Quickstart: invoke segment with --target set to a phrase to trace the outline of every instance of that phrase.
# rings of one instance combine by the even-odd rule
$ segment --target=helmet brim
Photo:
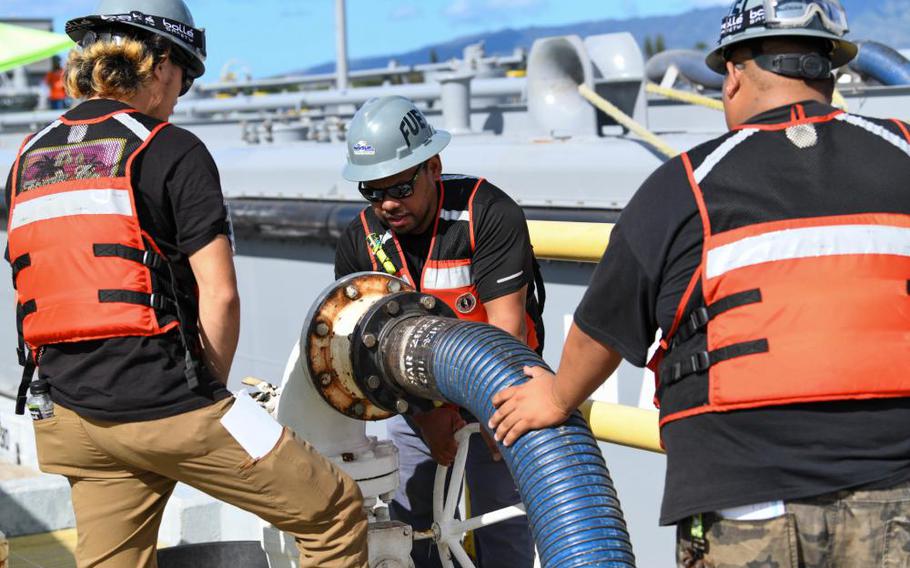
[[[826,39],[834,43],[834,49],[831,54],[832,64],[834,68],[842,67],[854,59],[858,52],[858,46],[833,34],[809,29],[780,29],[778,30],[763,30],[757,33],[750,35],[743,34],[740,38],[721,45],[707,55],[705,62],[710,69],[722,75],[726,74],[726,62],[724,58],[724,51],[737,45],[752,40],[779,37],[815,38]]]
[[[204,56],[189,45],[178,38],[161,32],[153,27],[134,22],[107,20],[98,15],[90,15],[68,21],[66,25],[66,33],[77,45],[89,31],[101,28],[110,28],[116,26],[123,26],[135,28],[164,37],[176,47],[185,53],[185,58],[189,65],[189,71],[194,79],[202,76],[205,72]]]
[[[432,137],[423,145],[412,151],[410,155],[400,159],[390,160],[381,163],[368,165],[356,165],[348,162],[343,169],[342,176],[349,181],[356,182],[365,182],[385,178],[409,169],[418,165],[438,154],[450,143],[452,136],[449,132],[442,130],[436,130]]]

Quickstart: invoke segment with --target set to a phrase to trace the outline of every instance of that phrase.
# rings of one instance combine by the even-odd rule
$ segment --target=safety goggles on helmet
[[[820,18],[824,28],[837,35],[844,35],[848,30],[846,13],[838,0],[765,0],[766,22],[772,27],[776,26],[784,28],[797,27],[805,27],[816,17]]]
[[[374,188],[366,185],[366,182],[359,182],[358,188],[363,197],[372,203],[381,203],[385,198],[402,199],[412,196],[414,192],[414,187],[421,172],[424,168],[427,162],[422,162],[417,168],[413,176],[409,181],[382,188]]]
[[[762,27],[768,29],[804,29],[810,27],[814,19],[820,21],[822,28],[839,37],[844,36],[848,30],[846,14],[839,0],[763,0],[762,5],[747,10],[740,7],[739,3],[735,5],[732,13],[723,20],[720,42],[729,36],[741,33],[753,27]]]

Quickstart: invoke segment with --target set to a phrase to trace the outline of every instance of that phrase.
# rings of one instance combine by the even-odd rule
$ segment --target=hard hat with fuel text
[[[368,100],[354,115],[347,132],[347,162],[342,173],[347,180],[358,182],[382,179],[418,165],[442,151],[450,142],[452,136],[448,132],[435,129],[412,101],[400,96],[386,96]]]

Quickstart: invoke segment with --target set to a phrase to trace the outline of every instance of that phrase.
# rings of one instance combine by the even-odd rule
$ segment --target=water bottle
[[[54,416],[54,405],[49,394],[49,385],[47,381],[43,379],[39,379],[31,384],[29,396],[26,403],[33,420],[40,420],[50,418]]]

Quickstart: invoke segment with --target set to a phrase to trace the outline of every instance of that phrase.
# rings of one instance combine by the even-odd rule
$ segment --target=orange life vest
[[[473,216],[474,199],[484,180],[465,176],[444,176],[439,183],[439,202],[433,226],[432,239],[428,257],[419,280],[411,275],[400,243],[394,232],[385,228],[369,207],[359,215],[367,241],[370,259],[374,270],[383,270],[383,259],[377,260],[377,254],[385,254],[392,260],[396,275],[414,285],[418,290],[435,296],[447,304],[460,319],[486,323],[488,317],[473,280],[472,257],[475,248]],[[537,327],[530,313],[525,315],[528,332],[527,344],[534,350],[540,346]],[[371,237],[384,247],[380,251],[371,249],[369,243]]]
[[[8,248],[17,300],[17,319],[20,343],[20,363],[33,371],[40,348],[50,344],[131,336],[152,336],[180,328],[179,311],[172,269],[150,236],[140,227],[132,184],[132,167],[136,158],[166,124],[128,109],[92,120],[74,121],[61,117],[23,143],[13,169],[8,224]],[[188,383],[195,388],[193,369],[188,369]]]
[[[693,164],[687,153],[682,156],[704,229],[703,258],[678,308],[675,320],[656,357],[661,424],[701,414],[797,403],[910,396],[910,379],[905,362],[910,358],[910,200],[902,186],[910,176],[910,142],[870,120],[840,112],[773,126],[746,126],[732,134],[700,163]],[[782,164],[779,172],[766,167],[777,151],[813,160],[825,154],[824,144],[858,143],[881,144],[880,154],[893,158],[886,182],[862,187],[833,186],[820,188],[781,183],[791,170]],[[744,170],[744,156],[762,156],[756,172]],[[740,162],[726,158],[736,150]],[[757,188],[746,194],[741,187]]]
[[[49,71],[45,76],[45,82],[49,89],[49,94],[48,98],[53,101],[58,101],[66,99],[66,93],[64,83],[64,73],[62,69]]]

